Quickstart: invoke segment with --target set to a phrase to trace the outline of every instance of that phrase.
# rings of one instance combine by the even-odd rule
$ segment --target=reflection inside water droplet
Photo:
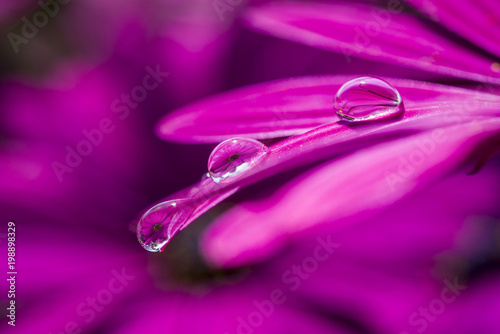
[[[391,85],[385,81],[377,78],[369,77],[360,77],[349,81],[339,88],[334,100],[334,110],[342,119],[350,121],[359,121],[378,120],[391,118],[400,115],[404,112],[404,105],[401,97],[398,91]]]
[[[153,252],[161,252],[165,247],[172,237],[185,227],[185,224],[193,212],[194,208],[191,202],[182,198],[181,200],[172,200],[160,203],[151,208],[142,216],[137,225],[137,237],[139,242],[144,249]]]
[[[215,183],[232,181],[237,176],[248,170],[257,164],[269,152],[269,148],[264,144],[256,140],[247,138],[233,138],[225,141],[218,145],[212,152],[209,158],[208,165],[209,174]]]

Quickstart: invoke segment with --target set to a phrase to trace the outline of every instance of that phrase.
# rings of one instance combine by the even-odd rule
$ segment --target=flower
[[[218,96],[183,108],[165,117],[158,127],[159,135],[168,140],[190,142],[210,142],[241,135],[260,139],[281,137],[296,134],[289,140],[277,145],[276,153],[282,153],[282,146],[289,150],[292,143],[296,145],[298,151],[286,160],[289,164],[281,168],[292,168],[297,161],[308,162],[324,158],[320,153],[314,159],[306,156],[312,153],[302,145],[310,144],[310,151],[316,151],[325,146],[343,144],[346,151],[345,143],[351,137],[335,138],[330,133],[352,132],[352,127],[335,124],[331,112],[331,94],[339,89],[340,83],[345,83],[349,78],[341,77],[290,79],[252,86]],[[307,3],[277,3],[250,10],[247,16],[250,27],[273,34],[345,53],[356,47],[356,43],[345,43],[356,31],[355,27],[364,24],[366,29],[374,19],[376,9],[360,5],[353,6]],[[435,87],[416,82],[402,82],[396,79],[386,79],[402,91],[407,87],[411,92],[402,92],[404,104],[409,106],[402,120],[382,127],[378,124],[357,129],[351,136],[358,138],[363,131],[381,131],[388,136],[397,129],[416,129],[410,124],[415,122],[424,132],[429,129],[419,118],[426,117],[434,129],[454,125],[458,128],[470,127],[467,114],[473,117],[472,121],[475,128],[478,114],[488,109],[496,116],[498,108],[498,97],[483,95],[476,91],[456,91]],[[430,29],[409,15],[391,7],[391,12],[379,10],[377,15],[386,14],[385,30],[373,34],[367,44],[381,48],[392,48],[395,41],[403,43],[417,33],[419,45],[441,48],[443,64],[422,64],[421,59],[397,51],[384,54],[400,61],[408,59],[407,65],[457,76],[480,79],[492,84],[498,80],[490,67],[486,72],[479,70],[468,74],[463,72],[464,65],[459,70],[449,67],[455,64],[445,58],[459,56],[460,61],[474,58],[473,64],[492,64],[481,55],[473,54],[455,42],[444,42],[442,37],[434,33],[430,34]],[[370,52],[364,47],[355,50],[357,55],[378,58],[382,53]],[[259,179],[263,169],[275,167],[271,156],[270,161],[256,173],[255,179]],[[470,95],[474,102],[464,106],[465,100],[459,102],[466,95]],[[327,25],[347,26],[341,29],[326,30]],[[346,15],[357,18],[353,24],[343,19]],[[394,178],[385,177],[391,186],[400,181]],[[307,98],[308,94],[316,97],[313,106]],[[241,112],[235,116],[231,111],[238,105]],[[276,110],[280,110],[278,122],[270,122],[276,117]],[[468,131],[468,141],[476,134]],[[394,38],[391,43],[387,42],[388,35]],[[252,226],[252,222],[248,221],[243,226]],[[415,52],[427,51],[424,47]],[[312,31],[316,38],[309,38]],[[312,143],[312,138],[317,139],[318,143]],[[220,239],[213,243],[220,246]],[[459,115],[458,120],[450,120]],[[256,182],[249,179],[247,183]],[[324,13],[335,13],[328,16]],[[313,129],[309,134],[304,132]],[[243,213],[241,217],[249,217]],[[420,93],[414,90],[420,88]]]
[[[498,161],[493,159],[472,177],[465,172],[497,146],[499,102],[495,87],[480,86],[489,93],[417,80],[412,76],[443,80],[443,74],[482,80],[490,73],[482,67],[489,57],[466,50],[466,59],[449,60],[465,50],[460,46],[447,53],[420,56],[392,47],[390,38],[381,39],[394,53],[392,61],[440,73],[435,76],[378,65],[372,69],[399,90],[406,109],[401,118],[361,124],[338,122],[333,110],[333,95],[344,84],[357,74],[312,76],[323,62],[312,60],[310,70],[304,60],[330,56],[252,33],[239,32],[240,43],[254,47],[252,54],[235,42],[231,61],[251,62],[255,55],[263,66],[232,65],[222,61],[231,77],[226,81],[209,65],[203,65],[203,83],[192,92],[186,92],[196,75],[194,68],[182,79],[174,72],[188,67],[187,51],[162,38],[146,42],[138,29],[128,27],[107,62],[91,69],[73,64],[58,68],[66,76],[53,75],[42,87],[10,80],[2,84],[2,148],[0,155],[1,221],[14,221],[18,227],[16,239],[18,267],[16,298],[18,332],[134,333],[154,330],[181,333],[314,333],[491,332],[498,327],[498,271],[496,266],[498,223],[485,217],[498,217]],[[265,141],[265,154],[241,174],[218,184],[204,174],[210,147],[159,143],[152,130],[158,111],[173,109],[182,101],[221,87],[235,87],[256,81],[260,82],[189,105],[167,116],[157,127],[157,134],[174,141],[196,143],[217,143],[237,136]],[[133,109],[119,98],[141,83],[159,48],[171,59],[160,63],[160,70],[173,72],[163,83],[184,92],[184,97],[168,92],[161,85]],[[300,40],[312,45],[319,37],[274,21],[297,14],[320,13],[313,3],[294,11],[292,3],[272,10],[237,8],[249,19],[296,32]],[[168,192],[173,194],[157,203],[186,198],[195,206],[173,226],[164,224],[178,212],[153,210],[153,217],[138,213]],[[143,252],[128,227],[140,217],[148,218],[144,234],[162,249],[169,242],[163,254]],[[293,59],[288,67],[284,55],[294,55],[308,76],[264,82],[268,79],[298,74]],[[238,161],[241,150],[233,147],[215,160]],[[436,47],[445,39],[432,32],[419,30],[412,35],[432,38]],[[361,8],[358,23],[364,28],[366,12],[379,8],[353,6],[338,11]],[[331,31],[324,21],[296,20],[323,31]],[[167,35],[185,36],[177,24],[166,28]],[[202,64],[212,64],[210,51],[201,53]],[[353,63],[374,66],[354,59],[356,48],[348,55]],[[127,112],[110,108],[116,99]],[[177,190],[203,175],[202,180],[183,190]],[[213,76],[224,85],[206,86]],[[378,48],[369,46],[365,54],[375,55]],[[417,22],[409,17],[400,26]],[[271,63],[277,54],[281,67]],[[185,42],[196,36],[186,32]],[[185,230],[171,239],[177,228]],[[420,65],[433,60],[439,65]],[[411,72],[410,79],[400,79]]]
[[[185,107],[165,117],[158,127],[158,132],[164,139],[183,142],[214,142],[235,136],[263,139],[295,135],[270,147],[270,154],[257,170],[231,185],[237,187],[254,183],[284,170],[322,160],[329,155],[332,161],[288,182],[272,196],[256,202],[240,203],[215,221],[204,236],[202,246],[206,256],[213,264],[225,267],[237,267],[260,262],[277,254],[285,245],[295,242],[324,225],[323,229],[338,231],[377,215],[450,174],[480,147],[479,142],[498,135],[499,96],[481,94],[478,90],[460,91],[419,82],[385,78],[401,91],[406,111],[401,120],[357,127],[335,122],[331,114],[331,95],[350,78],[331,76],[327,77],[308,77],[264,83],[225,93]],[[349,63],[353,55],[392,61],[433,72],[496,84],[500,83],[494,57],[475,53],[434,33],[426,26],[408,14],[395,15],[385,11],[386,19],[383,31],[373,32],[362,47],[345,41],[356,38],[360,27],[368,28],[373,7],[298,3],[278,3],[250,10],[247,16],[250,27],[302,43],[342,52]],[[414,314],[410,313],[410,326],[417,326]],[[496,92],[495,88],[481,84],[480,89]],[[428,317],[419,330],[427,329]],[[467,104],[466,94],[475,102]],[[446,199],[440,199],[439,204],[446,205]],[[241,111],[236,115],[231,111],[237,108]],[[394,142],[381,144],[389,138]],[[424,54],[431,51],[431,59]]]

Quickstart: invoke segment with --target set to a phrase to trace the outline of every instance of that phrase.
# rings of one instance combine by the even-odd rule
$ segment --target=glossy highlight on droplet
[[[392,118],[401,115],[404,111],[404,106],[402,98],[397,89],[384,80],[371,77],[360,77],[349,81],[339,88],[334,100],[334,110],[343,120],[347,120],[352,122],[365,121],[373,121]]]
[[[143,248],[151,252],[162,252],[172,237],[185,227],[188,219],[194,211],[194,207],[190,201],[186,199],[180,199],[163,202],[154,206],[150,209],[142,216],[137,225],[137,237],[139,242]]]
[[[248,138],[233,138],[225,141],[218,145],[212,152],[208,161],[208,170],[210,175],[214,182],[218,183],[229,182],[235,179],[239,175],[250,169],[260,162],[270,151],[266,145],[256,140]]]

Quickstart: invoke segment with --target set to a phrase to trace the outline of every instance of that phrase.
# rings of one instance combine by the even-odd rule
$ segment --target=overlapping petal
[[[252,204],[247,207],[238,207],[227,213],[210,229],[205,240],[205,250],[208,258],[217,264],[236,265],[265,258],[282,247],[285,240],[297,233],[326,222],[334,222],[336,228],[341,229],[353,223],[348,217],[360,219],[380,211],[407,195],[445,176],[468,157],[479,142],[498,132],[500,128],[499,119],[488,119],[472,123],[467,123],[422,133],[418,135],[362,150],[342,160],[334,160],[298,179],[291,182],[269,200]],[[293,215],[286,214],[293,211]]]
[[[188,219],[186,225],[215,205],[236,191],[240,187],[248,185],[286,170],[345,154],[363,147],[372,146],[378,142],[382,142],[420,132],[423,137],[428,130],[448,127],[461,122],[461,127],[472,131],[483,130],[483,123],[493,122],[500,112],[500,108],[482,108],[474,111],[474,115],[457,113],[456,109],[449,112],[447,105],[428,114],[420,114],[416,113],[411,117],[398,121],[386,124],[377,124],[370,126],[353,127],[348,125],[335,123],[319,127],[309,132],[286,139],[272,146],[266,158],[232,183],[226,184],[216,184],[205,178],[196,185],[169,196],[164,200],[192,197],[192,202],[199,203],[193,216]],[[475,132],[463,133],[462,129],[457,129],[465,137],[458,137],[457,142],[464,141]],[[406,145],[410,144],[409,139],[399,141],[399,147],[403,152]],[[381,157],[377,160],[383,168],[388,158],[380,152]],[[200,193],[190,197],[191,189],[204,189]],[[371,162],[367,160],[361,163],[366,164]],[[270,227],[266,226],[266,230],[271,232]]]
[[[278,3],[249,10],[247,14],[248,27],[275,36],[311,46],[344,54],[348,65],[351,57],[362,57],[444,75],[491,83],[500,83],[500,74],[493,65],[499,60],[473,51],[458,43],[439,35],[424,22],[408,14],[401,12],[401,4],[397,2],[389,2],[388,8],[384,8],[359,5],[350,5],[307,3]]]
[[[233,137],[242,136],[260,139],[283,137],[301,133],[324,124],[335,122],[339,119],[333,112],[333,97],[339,88],[354,76],[319,76],[294,78],[263,83],[223,93],[184,107],[164,117],[159,123],[157,132],[163,139],[182,142],[218,142]],[[424,82],[392,78],[384,78],[398,89],[403,99],[406,110],[405,119],[420,115],[453,111],[458,114],[470,114],[483,107],[495,106],[500,107],[500,97],[475,91]]]
[[[458,6],[455,1],[447,0],[408,0],[408,2],[437,22],[444,25],[451,30],[494,54],[500,57],[500,44],[498,37],[500,34],[500,7],[497,1],[493,0],[462,0]],[[498,68],[494,67],[497,73],[500,72],[500,64],[497,63]]]

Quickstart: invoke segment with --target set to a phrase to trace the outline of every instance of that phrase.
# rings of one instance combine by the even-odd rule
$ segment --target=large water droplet
[[[240,175],[254,166],[269,152],[269,148],[264,144],[256,140],[247,138],[232,138],[220,143],[212,152],[208,161],[208,171],[215,183],[228,182],[234,180],[237,175]]]
[[[150,209],[142,216],[137,225],[137,237],[139,242],[144,249],[153,252],[162,252],[171,238],[186,226],[186,222],[193,212],[194,208],[191,201],[184,199],[163,202],[154,206]]]
[[[334,100],[334,111],[343,119],[350,121],[362,121],[388,119],[400,115],[404,112],[404,105],[401,97],[399,93],[392,85],[381,79],[370,77],[360,77],[349,81],[339,88]]]

